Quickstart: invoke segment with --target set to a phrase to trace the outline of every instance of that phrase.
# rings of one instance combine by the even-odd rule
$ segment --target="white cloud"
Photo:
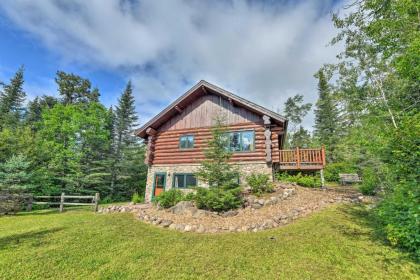
[[[331,1],[310,1],[271,6],[259,3],[238,1],[117,1],[89,0],[56,1],[4,0],[0,5],[12,20],[21,27],[39,38],[51,49],[61,54],[65,59],[124,72],[134,82],[139,111],[144,119],[152,116],[200,79],[205,79],[274,110],[282,106],[287,97],[300,93],[305,95],[307,101],[315,102],[317,94],[314,73],[324,63],[333,61],[337,50],[326,46],[335,33],[329,14],[324,11],[332,6]],[[310,128],[313,116],[304,121],[306,126]]]

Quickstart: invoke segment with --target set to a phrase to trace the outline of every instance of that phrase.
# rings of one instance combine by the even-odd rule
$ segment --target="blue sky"
[[[298,93],[303,94],[307,102],[316,102],[316,82],[313,75],[322,64],[334,61],[339,48],[326,46],[336,32],[331,23],[331,12],[335,12],[343,5],[336,1],[221,1],[162,1],[42,0],[2,0],[0,4],[0,80],[7,81],[21,64],[25,66],[26,89],[29,99],[44,94],[57,95],[54,79],[57,70],[72,72],[89,79],[101,92],[101,101],[108,106],[115,104],[128,79],[133,82],[137,108],[141,122],[145,122],[199,80],[205,79],[273,110],[280,110],[286,98]],[[308,129],[312,126],[313,114],[309,113],[304,123]]]

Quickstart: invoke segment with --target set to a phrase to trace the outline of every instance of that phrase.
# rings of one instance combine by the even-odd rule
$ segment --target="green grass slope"
[[[341,206],[328,209],[284,227],[257,233],[243,233],[208,235],[175,232],[154,227],[135,220],[131,214],[95,214],[87,210],[71,210],[61,214],[54,211],[39,211],[0,218],[0,279],[207,279],[416,279],[419,275],[419,267],[403,253],[392,248],[383,243],[381,237],[375,235],[374,226],[366,212],[361,207],[349,206]]]

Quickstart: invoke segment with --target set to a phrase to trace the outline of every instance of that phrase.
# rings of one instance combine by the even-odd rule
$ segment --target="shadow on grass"
[[[391,248],[400,252],[399,256],[390,256],[384,251],[381,252],[381,256],[385,262],[392,263],[400,263],[402,260],[410,262],[416,261],[410,253],[397,247],[391,246],[382,229],[382,225],[378,217],[375,215],[374,210],[367,209],[365,205],[360,204],[358,205],[343,205],[338,208],[338,211],[342,213],[352,221],[357,227],[345,224],[335,225],[341,233],[351,239],[355,239],[366,238],[375,243]]]
[[[49,230],[44,230],[32,231],[19,234],[15,234],[8,236],[0,238],[0,250],[14,245],[18,245],[22,243],[25,243],[30,242],[33,247],[36,247],[42,244],[42,239],[45,235],[61,231],[65,228],[61,227],[56,227],[58,228],[47,229]]]
[[[23,216],[33,216],[44,215],[61,214],[58,208],[49,208],[45,209],[35,210],[29,212],[25,211],[23,212],[19,212],[14,215]],[[90,212],[88,211],[94,212],[92,208],[89,206],[69,206],[65,208],[63,213],[70,212],[85,211]],[[8,215],[11,216],[13,215]]]

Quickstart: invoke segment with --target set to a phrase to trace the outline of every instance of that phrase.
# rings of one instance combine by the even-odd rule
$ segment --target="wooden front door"
[[[166,174],[164,173],[155,173],[154,184],[154,196],[158,196],[161,192],[163,192],[165,188],[166,178]]]

